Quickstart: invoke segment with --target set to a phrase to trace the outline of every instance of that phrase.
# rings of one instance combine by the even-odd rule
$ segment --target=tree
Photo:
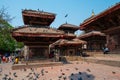
[[[9,51],[10,52],[15,50],[16,46],[14,45],[17,45],[17,47],[21,47],[24,45],[21,43],[16,42],[16,41],[11,35],[11,30],[14,28],[8,23],[14,18],[11,18],[9,14],[6,12],[5,13],[6,9],[7,8],[2,7],[0,10],[0,50],[7,51],[8,52]]]

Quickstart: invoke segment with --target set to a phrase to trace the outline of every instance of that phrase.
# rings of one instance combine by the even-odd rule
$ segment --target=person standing
[[[104,54],[108,54],[109,50],[106,46],[104,49]]]

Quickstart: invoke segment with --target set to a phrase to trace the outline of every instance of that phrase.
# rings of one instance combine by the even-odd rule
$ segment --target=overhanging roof
[[[54,20],[56,15],[53,13],[52,13],[41,11],[37,10],[39,11],[35,10],[26,10],[26,9],[22,11],[23,20],[25,25],[38,25],[49,26]]]
[[[78,26],[71,24],[66,23],[61,25],[60,26],[58,29],[59,30],[69,29],[68,30],[70,29],[75,31],[79,29],[79,26]]]
[[[95,21],[99,19],[112,13],[116,11],[120,12],[120,2],[115,5],[109,8],[97,15],[91,17],[87,19],[81,24],[80,25],[80,29],[83,30],[88,26],[86,25],[89,25]]]
[[[83,34],[78,37],[80,39],[89,37],[94,36],[107,36],[105,34],[98,31],[91,31],[91,32]]]
[[[64,39],[60,39],[50,45],[53,47],[56,46],[65,46],[74,45],[78,45],[87,44],[87,42],[86,41],[75,38],[76,39],[68,40]]]
[[[29,36],[34,37],[38,36],[36,37],[42,36],[46,36],[47,38],[47,34],[49,38],[50,37],[60,35],[63,35],[65,33],[63,31],[57,30],[50,28],[39,28],[28,26],[24,26],[22,27],[21,27],[13,29],[12,34],[14,36]],[[50,35],[51,35],[52,36],[50,36]]]

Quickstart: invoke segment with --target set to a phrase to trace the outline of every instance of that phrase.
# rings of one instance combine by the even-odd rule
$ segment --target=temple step
[[[114,54],[120,54],[120,49],[112,51],[109,53]]]
[[[44,67],[57,66],[62,66],[64,64],[61,62],[41,62],[37,63],[28,63],[24,64],[26,63],[22,64],[24,63],[20,64],[14,64],[12,67],[13,70],[19,69],[30,68],[35,68]]]
[[[39,63],[43,62],[41,63],[46,62],[54,62],[56,60],[52,59],[31,59],[27,61],[22,61],[20,62],[24,64],[25,63]]]

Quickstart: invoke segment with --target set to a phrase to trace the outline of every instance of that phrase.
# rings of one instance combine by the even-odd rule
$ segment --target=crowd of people
[[[0,54],[0,63],[8,63],[12,62],[13,64],[17,64],[18,62],[18,56],[12,55],[10,55],[6,53],[5,55]]]

